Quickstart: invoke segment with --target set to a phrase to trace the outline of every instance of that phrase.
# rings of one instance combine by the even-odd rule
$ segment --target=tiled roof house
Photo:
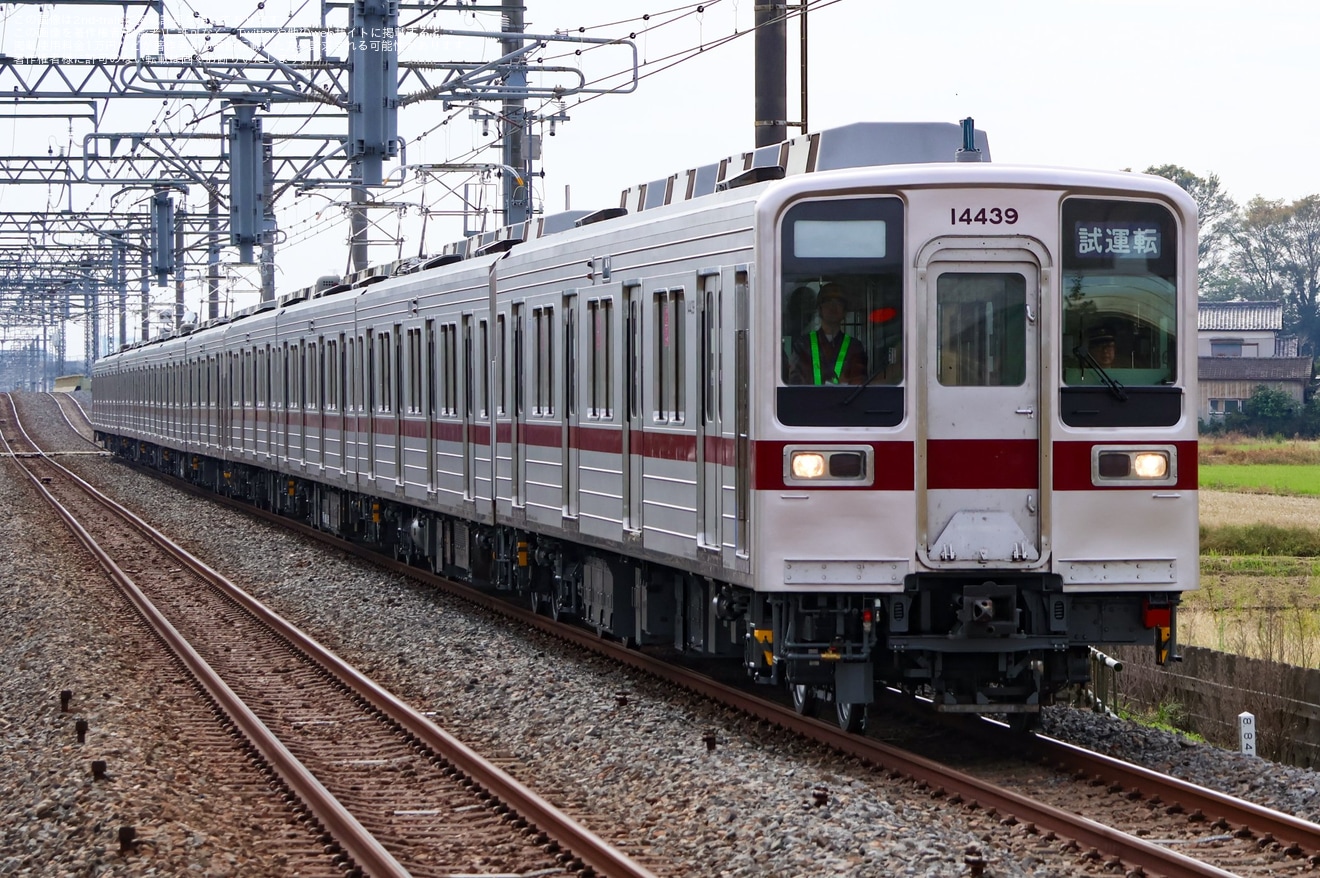
[[[1239,410],[1258,385],[1282,391],[1302,404],[1312,375],[1312,358],[1298,356],[1297,338],[1283,335],[1283,307],[1281,302],[1203,302],[1198,307],[1198,373],[1200,388],[1199,418],[1206,420]]]

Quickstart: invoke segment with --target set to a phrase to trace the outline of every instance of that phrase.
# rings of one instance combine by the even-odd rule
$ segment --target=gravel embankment
[[[574,801],[628,829],[629,836],[690,876],[942,876],[973,873],[967,861],[984,860],[986,876],[1047,876],[1079,872],[1074,855],[979,813],[959,809],[820,750],[591,658],[583,658],[539,634],[516,631],[447,597],[168,488],[110,461],[70,457],[69,464],[247,589],[478,749],[515,756],[551,795]],[[128,669],[115,666],[115,635],[96,626],[103,613],[73,570],[87,564],[48,552],[56,525],[32,509],[36,501],[6,460],[0,468],[0,502],[10,509],[11,535],[0,547],[4,607],[0,617],[0,653],[13,671],[0,694],[0,721],[5,730],[0,778],[6,813],[6,828],[0,874],[149,874],[139,859],[120,857],[113,837],[120,815],[133,812],[140,834],[191,844],[198,875],[246,874],[223,858],[222,826],[242,826],[242,804],[214,796],[205,806],[213,826],[184,813],[177,791],[153,780],[152,740],[164,734],[149,699],[97,714],[95,726],[136,745],[115,754],[110,783],[93,784],[85,765],[99,747],[71,745],[70,720],[57,711],[60,688],[97,693],[135,684]],[[1046,723],[1057,735],[1314,820],[1320,817],[1317,775],[1254,760],[1084,712],[1052,711]],[[58,415],[30,395],[24,415],[47,433]],[[827,805],[812,806],[817,787],[828,789]],[[709,753],[702,738],[712,731],[720,743]]]

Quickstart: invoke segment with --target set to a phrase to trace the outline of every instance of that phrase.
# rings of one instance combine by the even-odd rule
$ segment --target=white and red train
[[[619,209],[548,217],[457,244],[436,258],[298,293],[169,338],[127,347],[96,364],[93,425],[111,450],[476,583],[520,593],[546,612],[573,616],[611,636],[740,660],[754,679],[789,686],[800,709],[832,699],[842,726],[856,728],[879,685],[929,693],[939,710],[1005,714],[1026,722],[1059,691],[1088,677],[1088,645],[1146,644],[1169,656],[1181,592],[1197,586],[1196,207],[1169,181],[1144,175],[993,165],[981,134],[964,126],[860,124],[804,137],[626,191]]]

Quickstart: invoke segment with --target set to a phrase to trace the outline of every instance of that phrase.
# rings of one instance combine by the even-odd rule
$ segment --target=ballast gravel
[[[647,680],[465,606],[456,600],[161,484],[106,458],[69,454],[60,459],[350,661],[475,748],[512,759],[513,770],[601,832],[601,820],[623,828],[632,850],[685,876],[1054,876],[1098,870],[1054,843],[882,777],[853,762]],[[9,459],[0,462],[0,504],[9,511],[7,536],[0,544],[0,660],[8,671],[0,695],[1,875],[159,875],[240,876],[266,840],[245,834],[245,805],[189,783],[186,742],[171,741],[168,719],[152,701],[152,680],[135,677],[117,633],[104,625],[109,594],[93,563],[80,556]],[[1050,709],[1046,729],[1057,736],[1312,820],[1320,819],[1320,776],[1082,711]],[[64,436],[68,430],[48,396],[19,395],[23,418],[34,436]],[[121,854],[116,833],[129,824],[148,843]],[[70,439],[49,442],[56,450],[87,451],[86,444]],[[85,743],[76,743],[75,717],[91,718]],[[107,778],[92,779],[91,761],[106,760]],[[60,711],[60,691],[73,691],[72,711]]]

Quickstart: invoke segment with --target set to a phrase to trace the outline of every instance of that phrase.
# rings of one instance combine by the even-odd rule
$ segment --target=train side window
[[[441,347],[439,367],[440,405],[440,414],[452,417],[458,416],[458,334],[456,324],[450,323],[441,326]]]
[[[702,357],[703,379],[702,422],[708,425],[716,423],[720,420],[722,384],[721,378],[720,345],[721,317],[718,288],[712,289],[708,288],[705,293],[705,299],[702,311]]]
[[[553,306],[533,308],[533,393],[532,408],[533,414],[541,416],[554,416],[554,335],[555,327]]]
[[[464,315],[462,319],[462,348],[464,378],[463,409],[464,414],[468,419],[474,415],[474,397],[475,391],[473,358],[474,360],[473,342],[470,316]]]
[[[628,417],[635,420],[641,416],[642,394],[643,389],[641,352],[642,346],[640,308],[639,302],[640,290],[637,286],[628,287],[625,293],[625,300],[627,304],[627,323],[625,331],[627,350],[625,356],[626,379],[628,388]]]
[[[422,413],[423,385],[422,329],[416,328],[407,330],[408,338],[408,369],[409,373],[408,396],[408,409],[411,414]]]
[[[390,412],[392,408],[391,403],[393,399],[394,377],[391,365],[391,346],[389,333],[380,333],[377,342],[377,350],[379,357],[378,367],[380,379],[379,384],[379,412]]]
[[[508,414],[508,404],[506,380],[508,350],[507,341],[506,316],[500,313],[496,318],[496,335],[497,355],[495,359],[493,380],[496,394],[496,414],[502,416]]]
[[[564,298],[563,321],[564,343],[564,403],[566,416],[575,416],[578,412],[578,396],[576,383],[578,376],[578,353],[576,315],[576,309],[572,303],[574,299],[567,293]]]
[[[425,356],[424,363],[419,366],[423,370],[423,380],[425,388],[425,412],[429,420],[438,414],[437,403],[436,374],[437,370],[437,340],[435,320],[427,320],[425,326]]]
[[[479,338],[479,352],[482,368],[477,370],[477,380],[479,388],[478,398],[480,403],[479,414],[482,418],[489,417],[491,403],[490,398],[491,392],[488,379],[488,370],[484,367],[490,360],[490,328],[488,319],[481,319],[478,324]]]
[[[657,423],[683,424],[685,411],[684,386],[685,375],[683,355],[686,349],[685,334],[685,291],[681,288],[656,291],[654,295],[654,358],[655,362],[654,375],[655,405],[654,418]]]
[[[588,364],[589,399],[588,416],[595,419],[608,420],[612,418],[612,373],[613,349],[612,326],[612,299],[588,300],[588,321],[590,329]]]
[[[524,318],[521,304],[513,304],[511,311],[511,341],[513,360],[511,367],[512,389],[512,403],[514,416],[520,418],[524,415],[525,395],[525,355]],[[485,322],[483,320],[483,342]],[[483,362],[485,361],[483,344]]]

